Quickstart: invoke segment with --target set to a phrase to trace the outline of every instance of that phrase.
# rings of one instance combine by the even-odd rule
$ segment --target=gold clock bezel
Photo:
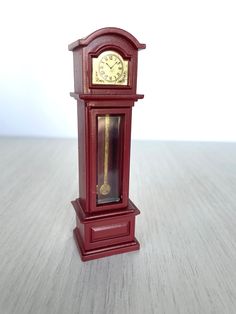
[[[96,57],[92,57],[92,85],[97,85],[118,86],[128,86],[129,74],[129,62],[128,60],[124,60],[122,56],[117,52],[113,50],[106,50],[100,54]],[[106,57],[109,59],[110,56],[115,56],[122,64],[122,74],[115,80],[105,80],[105,79],[101,74],[99,68],[99,66],[104,58]]]

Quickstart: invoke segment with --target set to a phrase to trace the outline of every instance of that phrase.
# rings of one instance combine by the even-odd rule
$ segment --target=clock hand
[[[109,131],[110,119],[109,114],[106,114],[105,119],[105,131],[104,138],[105,136],[104,143],[104,182],[100,188],[100,192],[102,195],[106,195],[110,193],[111,189],[111,187],[109,183],[108,182],[108,169],[109,151]]]
[[[116,61],[110,69],[112,69],[117,63]]]
[[[107,62],[106,65],[110,68],[111,70],[111,68]]]

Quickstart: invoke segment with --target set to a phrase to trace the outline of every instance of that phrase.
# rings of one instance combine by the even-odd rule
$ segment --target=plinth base
[[[76,199],[72,204],[76,213],[76,227],[73,232],[75,240],[79,250],[82,261],[86,261],[122,253],[138,250],[140,246],[134,235],[135,231],[135,217],[140,213],[136,206],[129,200],[127,207],[122,209],[97,213],[93,214],[85,213],[80,203],[80,199]]]
[[[73,231],[74,238],[78,248],[80,255],[82,261],[87,261],[100,258],[109,256],[117,254],[125,253],[134,251],[139,250],[140,246],[140,245],[136,238],[133,239],[135,240],[127,243],[118,244],[109,246],[109,247],[93,249],[86,251],[84,248],[82,240],[79,233],[79,229],[75,228]]]

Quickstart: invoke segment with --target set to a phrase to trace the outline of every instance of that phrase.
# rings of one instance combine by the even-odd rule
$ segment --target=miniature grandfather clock
[[[79,40],[69,45],[69,50],[73,51],[74,67],[74,83],[75,91],[70,95],[77,100],[78,118],[79,175],[79,198],[72,202],[76,215],[76,227],[73,232],[82,260],[85,261],[120,253],[134,251],[139,249],[139,244],[134,235],[135,227],[135,216],[140,213],[136,206],[129,199],[130,146],[131,136],[131,117],[132,107],[137,100],[144,96],[136,94],[137,70],[137,53],[139,49],[144,49],[145,45],[139,43],[137,39],[129,33],[119,28],[104,28],[96,31],[87,37]]]

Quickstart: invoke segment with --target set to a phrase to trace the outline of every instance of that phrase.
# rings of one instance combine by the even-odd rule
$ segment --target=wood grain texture
[[[130,197],[141,210],[141,215],[137,217],[136,235],[141,244],[141,251],[118,255],[85,263],[81,262],[72,234],[75,216],[70,201],[78,197],[77,184],[77,141],[57,139],[27,139],[1,138],[0,143],[0,313],[64,314],[83,313],[109,314],[178,313],[236,313],[236,144],[212,143],[154,142],[134,142],[132,146]]]

